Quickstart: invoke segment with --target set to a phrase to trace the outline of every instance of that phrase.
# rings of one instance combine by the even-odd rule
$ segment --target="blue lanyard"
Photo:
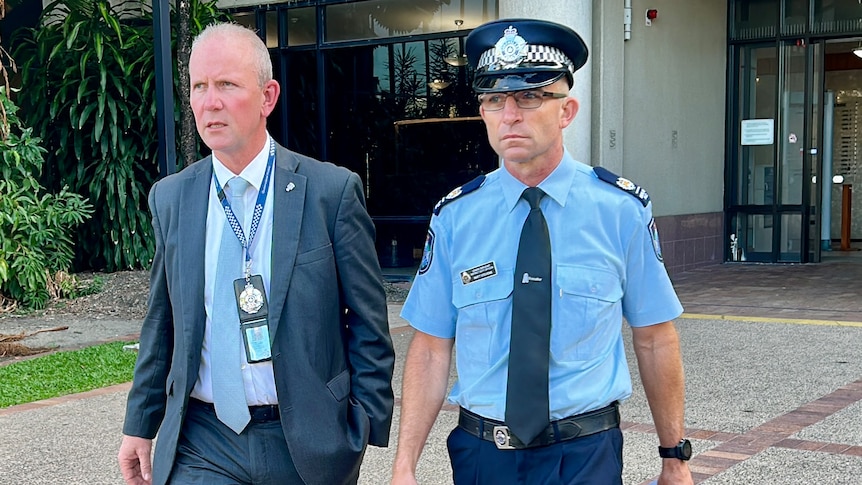
[[[244,250],[246,266],[245,271],[247,277],[250,273],[251,257],[250,247],[256,234],[262,214],[267,195],[275,157],[275,146],[274,141],[270,138],[270,147],[268,161],[255,206],[248,240],[246,240],[242,227],[231,208],[227,197],[225,196],[224,191],[216,176],[215,171],[213,171],[213,177],[219,200],[223,207],[228,223],[237,237]]]

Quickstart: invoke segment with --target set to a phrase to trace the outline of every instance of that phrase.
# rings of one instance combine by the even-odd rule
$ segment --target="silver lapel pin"
[[[286,192],[290,192],[291,191],[295,188],[295,184],[293,182],[289,182],[287,186],[286,187]]]

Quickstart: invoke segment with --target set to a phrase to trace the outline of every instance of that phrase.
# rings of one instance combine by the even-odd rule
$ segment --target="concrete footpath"
[[[687,383],[686,426],[696,455],[691,464],[696,483],[761,485],[862,484],[862,288],[862,260],[857,258],[849,266],[846,260],[815,265],[764,266],[758,265],[723,265],[682,274],[673,278],[687,313],[676,322],[681,336]],[[121,426],[128,383],[94,391],[0,410],[0,484],[122,484],[115,459],[121,436]],[[656,477],[660,469],[650,414],[630,355],[635,384],[635,393],[623,406],[625,485],[644,485]],[[446,434],[456,425],[457,409],[447,405],[439,416],[419,465],[419,483],[432,485],[452,483],[445,445]],[[398,399],[391,448],[369,448],[359,483],[366,485],[387,484],[397,438]],[[390,324],[397,357],[394,387],[399,397],[404,355],[413,332],[398,315],[400,305],[390,303]],[[140,322],[89,322],[110,329],[116,337],[134,335]],[[59,333],[38,334],[39,342],[27,341],[29,345],[50,344],[52,338],[61,338]],[[46,328],[65,323],[47,322]]]

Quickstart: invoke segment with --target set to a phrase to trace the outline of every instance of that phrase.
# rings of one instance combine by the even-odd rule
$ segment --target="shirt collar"
[[[577,170],[575,161],[571,157],[567,149],[565,150],[561,161],[555,169],[538,185],[546,194],[564,208],[569,193],[572,187]],[[501,168],[501,186],[503,191],[505,202],[509,211],[513,210],[527,186],[510,174],[505,168]]]
[[[269,154],[269,149],[271,141],[269,134],[267,134],[266,142],[261,150],[243,170],[239,175],[252,185],[258,191],[260,191],[263,177],[265,172]],[[217,157],[213,152],[212,159],[214,172],[219,182],[223,186],[230,179],[235,176]]]

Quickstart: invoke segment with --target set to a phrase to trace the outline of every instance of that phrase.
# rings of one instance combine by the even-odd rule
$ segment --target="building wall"
[[[623,119],[622,144],[624,153],[621,172],[648,190],[652,199],[665,257],[665,264],[671,274],[723,261],[723,215],[725,148],[726,61],[726,2],[707,0],[667,0],[660,3],[633,0],[631,39],[624,44]],[[645,13],[647,8],[657,8],[658,16],[649,27],[645,25]],[[615,30],[606,24],[603,30]]]
[[[577,124],[566,131],[566,145],[577,159],[591,164],[604,166],[629,178],[648,189],[654,200],[656,216],[715,212],[723,209],[726,40],[726,3],[707,0],[664,0],[651,27],[645,26],[645,10],[659,5],[632,0],[631,40],[623,40],[624,1],[570,2],[563,0],[524,2],[517,0],[499,0],[500,16],[542,18],[569,25],[584,37],[590,48],[590,61],[577,75],[573,94],[582,102]]]
[[[661,2],[657,18],[649,28],[644,24],[645,8],[658,6],[644,1],[633,0],[632,39],[625,42],[625,62],[623,134],[624,159],[622,173],[648,190],[654,202],[656,216],[708,213],[723,210],[725,145],[726,53],[726,3],[709,0],[666,0]]]
[[[578,75],[573,93],[581,102],[580,122],[566,130],[566,147],[580,160],[595,166],[601,165],[634,181],[648,190],[652,198],[667,268],[673,273],[723,261],[722,238],[725,154],[726,44],[726,21],[727,3],[708,0],[665,0],[659,3],[631,0],[631,38],[625,41],[624,24],[625,0],[584,2],[499,0],[501,17],[525,17],[544,18],[569,25],[584,37],[590,48],[590,61]],[[658,8],[658,17],[648,28],[645,24],[645,11],[650,8]]]

